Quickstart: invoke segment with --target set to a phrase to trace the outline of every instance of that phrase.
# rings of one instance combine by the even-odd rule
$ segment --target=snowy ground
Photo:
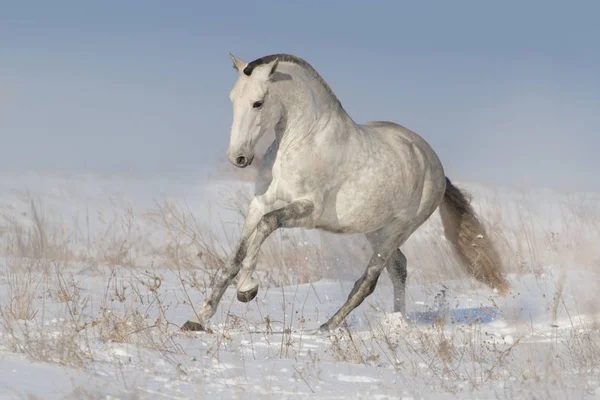
[[[437,214],[406,244],[409,261],[408,312],[494,306],[499,316],[490,323],[467,323],[449,320],[432,324],[407,322],[391,312],[391,284],[383,275],[374,294],[349,316],[346,326],[327,336],[311,333],[340,307],[363,268],[368,253],[359,237],[341,238],[298,230],[277,233],[267,244],[259,266],[263,284],[256,300],[246,304],[236,302],[234,289],[227,292],[210,326],[212,333],[178,333],[178,328],[203,301],[219,259],[236,240],[241,220],[236,207],[244,204],[237,193],[248,193],[248,184],[231,181],[178,182],[74,175],[4,174],[0,182],[0,398],[120,398],[124,399],[253,398],[399,399],[404,398],[600,398],[600,312],[596,295],[600,286],[600,252],[595,246],[600,238],[600,197],[594,194],[562,194],[545,190],[525,191],[465,184],[483,218],[492,225],[508,264],[513,292],[504,299],[462,275],[445,251]]]

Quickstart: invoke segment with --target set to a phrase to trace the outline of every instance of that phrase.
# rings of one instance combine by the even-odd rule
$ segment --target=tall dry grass
[[[236,226],[208,224],[187,206],[170,201],[157,202],[151,210],[122,209],[110,214],[78,213],[70,224],[48,213],[40,199],[25,197],[29,208],[26,216],[3,215],[0,230],[0,284],[6,288],[0,302],[2,345],[33,359],[86,368],[97,355],[92,343],[129,343],[171,355],[184,352],[173,334],[178,328],[168,320],[160,271],[169,270],[178,274],[181,293],[193,291],[206,295],[218,270],[223,268],[236,241],[250,196],[246,191],[235,191],[223,197],[221,207],[237,212]],[[556,388],[566,388],[570,383],[560,381],[562,370],[576,371],[587,380],[598,379],[599,327],[573,317],[569,326],[558,326],[550,338],[551,353],[540,355],[537,345],[515,336],[512,340],[488,335],[483,325],[412,327],[389,320],[373,321],[370,331],[355,331],[347,326],[331,336],[327,352],[335,360],[394,368],[407,385],[416,378],[430,383],[428,389],[458,394],[466,383],[474,390],[492,382],[506,382],[517,378],[524,392],[539,396],[544,389],[535,383],[542,379],[554,379]],[[524,192],[512,200],[493,192],[473,196],[474,206],[498,246],[514,280],[532,274],[541,280],[549,264],[559,268],[552,297],[540,299],[554,324],[570,313],[563,297],[569,268],[577,264],[597,274],[600,266],[600,203],[592,195],[564,196],[562,203],[540,211],[540,196]],[[301,230],[281,230],[268,239],[261,250],[257,272],[264,287],[281,287],[318,280],[361,275],[370,254],[370,248],[361,237],[318,234]],[[435,214],[403,247],[409,262],[408,285],[438,285],[451,280],[462,282],[459,291],[481,287],[463,275],[444,238],[439,216]],[[278,357],[296,357],[302,353],[302,340],[293,335],[305,327],[295,310],[283,310],[282,335],[274,336],[269,315],[264,315],[264,336],[268,343],[278,342]],[[103,281],[101,303],[93,302],[79,279],[86,274],[93,274]],[[246,321],[230,315],[222,338],[227,341],[237,331],[250,329]],[[578,302],[581,313],[599,313],[598,301]],[[525,338],[536,332],[534,324],[523,324],[518,331]],[[309,380],[306,369],[297,372]],[[379,285],[390,285],[384,277]],[[282,290],[282,296],[293,295]]]
[[[94,360],[93,341],[127,343],[163,351],[182,352],[172,338],[172,330],[166,318],[160,290],[161,279],[150,272],[135,267],[135,257],[147,249],[147,243],[135,240],[135,221],[131,210],[126,210],[107,225],[103,231],[84,235],[57,224],[46,214],[42,202],[37,199],[28,199],[29,211],[22,219],[4,215],[0,240],[2,244],[0,255],[0,318],[1,345],[36,360],[83,368]],[[82,290],[81,277],[90,273],[106,280],[100,304],[92,302],[95,294]]]

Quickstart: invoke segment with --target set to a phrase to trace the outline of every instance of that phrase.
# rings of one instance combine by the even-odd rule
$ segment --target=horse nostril
[[[238,156],[236,159],[236,164],[239,166],[245,166],[247,162],[247,160],[245,156]]]

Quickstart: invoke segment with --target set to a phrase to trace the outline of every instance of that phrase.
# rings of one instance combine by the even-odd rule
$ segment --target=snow
[[[600,197],[592,193],[559,193],[546,190],[520,190],[457,182],[472,194],[475,206],[492,227],[501,222],[512,292],[504,298],[468,278],[442,256],[444,247],[437,213],[406,243],[409,266],[407,313],[495,306],[499,316],[488,323],[413,323],[392,312],[392,289],[387,275],[382,276],[375,292],[346,319],[347,324],[330,334],[314,334],[315,329],[337,311],[363,269],[368,251],[358,237],[346,237],[294,230],[274,234],[259,267],[262,286],[256,299],[249,303],[238,303],[233,286],[227,291],[209,326],[214,333],[182,333],[178,329],[200,304],[210,289],[211,266],[198,256],[199,237],[186,236],[175,223],[177,212],[167,212],[165,220],[156,221],[156,208],[167,203],[187,213],[185,222],[227,251],[237,238],[242,220],[234,205],[236,191],[250,192],[251,184],[227,180],[200,180],[193,182],[84,175],[4,174],[0,182],[0,311],[0,398],[104,398],[108,399],[269,398],[377,399],[466,398],[600,398],[600,309],[596,297],[599,287],[600,256],[593,244],[599,240]],[[34,209],[43,222],[45,248],[39,251]],[[22,320],[14,316],[20,309]]]

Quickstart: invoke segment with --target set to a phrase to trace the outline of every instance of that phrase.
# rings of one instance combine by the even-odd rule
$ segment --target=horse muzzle
[[[230,160],[234,166],[238,167],[239,168],[245,168],[251,165],[253,161],[254,156],[249,156],[245,154],[239,154],[234,158],[230,158]]]

